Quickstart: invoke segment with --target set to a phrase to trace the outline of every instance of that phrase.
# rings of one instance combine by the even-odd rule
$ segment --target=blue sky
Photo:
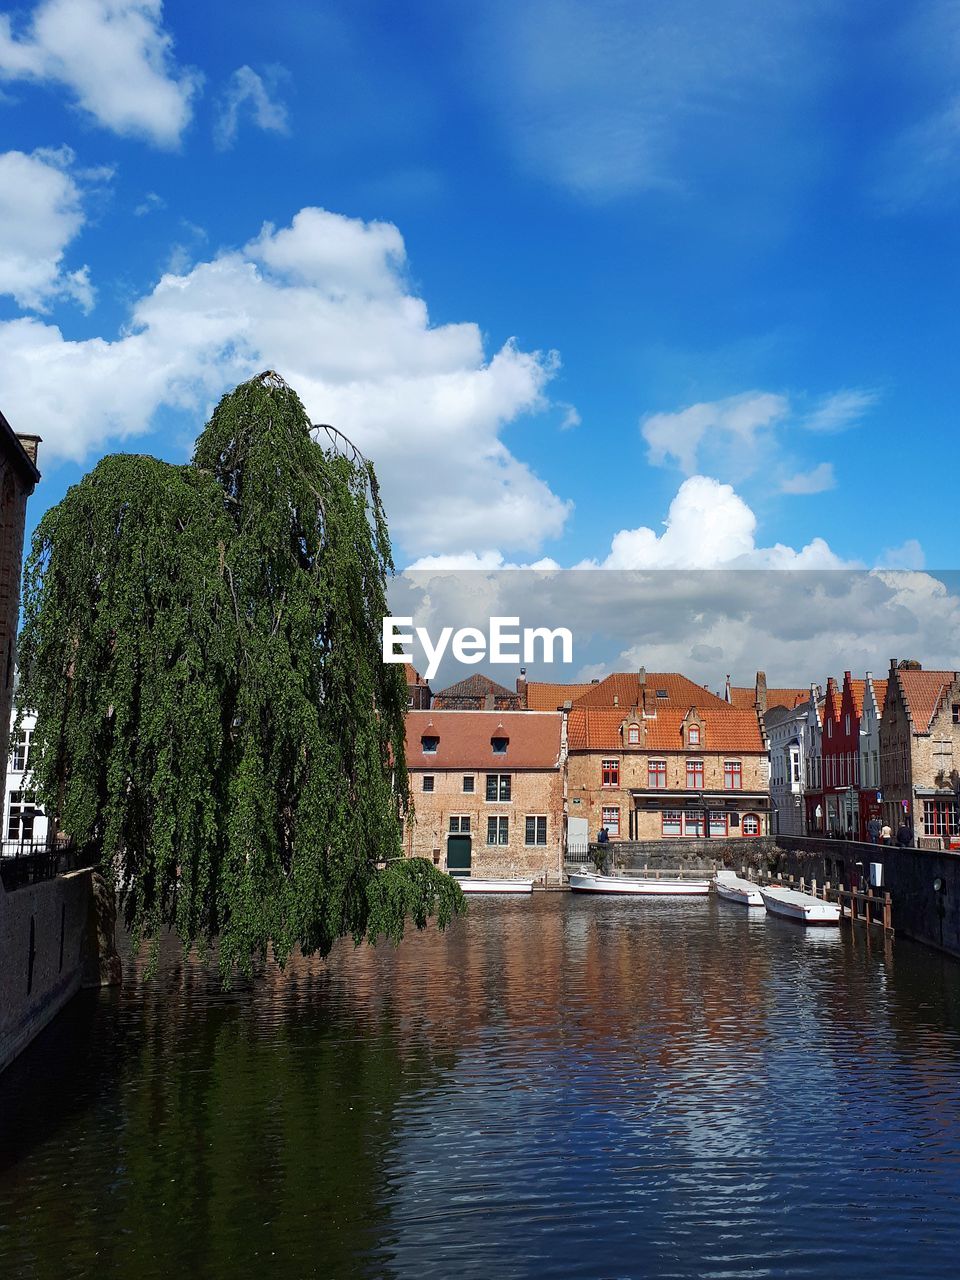
[[[32,521],[104,453],[128,448],[182,461],[218,395],[263,367],[277,368],[302,395],[313,418],[343,427],[375,461],[383,479],[399,564],[606,563],[616,568],[956,564],[947,472],[955,466],[960,106],[960,2],[899,3],[557,0],[403,3],[184,3],[154,0],[46,0],[0,18],[0,406],[17,430],[41,432],[44,481],[31,505]]]

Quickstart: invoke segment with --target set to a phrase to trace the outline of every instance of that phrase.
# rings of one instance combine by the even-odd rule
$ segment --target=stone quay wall
[[[638,872],[646,868],[661,871],[671,870],[710,871],[722,867],[735,870],[740,874],[747,870],[757,871],[762,867],[769,869],[777,853],[774,837],[717,837],[713,838],[678,838],[643,841],[618,841],[607,844],[609,869]],[[593,853],[601,847],[594,842],[590,846],[591,862]]]
[[[113,897],[99,876],[87,868],[7,892],[0,884],[0,1072],[17,1056],[83,986],[96,986],[119,981],[119,963],[114,946],[115,907]]]

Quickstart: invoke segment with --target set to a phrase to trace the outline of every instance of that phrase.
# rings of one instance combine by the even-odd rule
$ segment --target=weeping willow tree
[[[340,936],[400,939],[407,917],[422,928],[434,914],[442,927],[465,904],[459,887],[425,860],[401,857],[409,790],[404,755],[405,683],[401,666],[382,664],[380,623],[387,612],[386,577],[394,566],[373,466],[332,432],[319,444],[299,398],[276,374],[266,372],[222,398],[186,467],[130,454],[109,456],[42,517],[25,569],[19,704],[37,711],[31,767],[40,801],[115,886],[134,939],[152,938],[171,925],[187,945],[217,940],[222,972],[248,971],[270,946],[281,965],[294,945],[325,955]]]

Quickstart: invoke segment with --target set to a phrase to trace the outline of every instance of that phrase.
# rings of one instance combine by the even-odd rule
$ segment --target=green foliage
[[[339,936],[400,938],[407,916],[421,928],[435,912],[440,926],[465,908],[460,887],[424,860],[402,860],[401,822],[409,807],[403,720],[407,694],[401,666],[381,663],[381,621],[387,610],[386,574],[394,568],[373,466],[350,450],[316,443],[300,399],[276,374],[263,374],[222,399],[196,446],[191,465],[177,467],[146,457],[116,455],[104,459],[38,526],[25,570],[20,703],[38,712],[31,758],[35,789],[60,826],[91,854],[119,891],[128,928],[151,939],[170,924],[187,944],[218,939],[222,971],[248,971],[270,944],[281,965],[294,946],[326,954]]]

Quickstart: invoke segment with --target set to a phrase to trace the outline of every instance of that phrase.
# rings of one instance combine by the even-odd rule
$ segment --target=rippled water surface
[[[657,902],[539,894],[530,899],[481,899],[446,933],[412,933],[399,949],[339,947],[327,962],[296,960],[285,975],[270,969],[250,987],[223,993],[215,971],[168,949],[159,978],[147,985],[131,959],[123,991],[83,995],[0,1080],[0,1273],[3,1277],[366,1276],[948,1277],[960,1273],[960,967],[906,941],[868,943],[863,932],[808,931],[710,901]]]

